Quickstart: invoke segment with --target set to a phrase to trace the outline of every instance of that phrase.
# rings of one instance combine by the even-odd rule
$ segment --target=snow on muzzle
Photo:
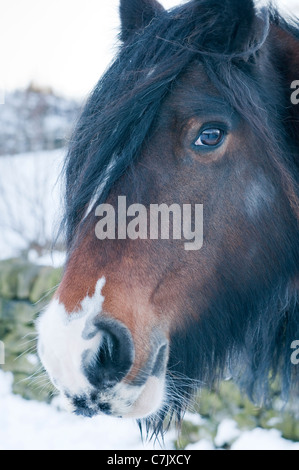
[[[130,331],[124,324],[111,318],[101,311],[104,299],[101,293],[105,282],[104,278],[97,282],[95,292],[92,297],[87,296],[81,303],[81,308],[70,315],[58,298],[54,299],[44,313],[40,316],[37,325],[39,335],[38,350],[40,358],[53,384],[65,397],[75,413],[90,417],[102,413],[122,417],[142,418],[154,413],[163,405],[165,384],[165,375],[168,356],[168,342],[163,334],[158,331],[153,332],[150,339],[150,353],[143,366],[139,368],[138,373],[128,379],[136,358],[133,339]]]

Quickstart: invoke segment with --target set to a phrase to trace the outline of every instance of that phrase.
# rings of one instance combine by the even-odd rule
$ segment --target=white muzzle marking
[[[93,324],[94,319],[102,312],[102,307],[104,299],[101,293],[105,283],[105,279],[101,278],[97,283],[94,295],[91,297],[87,296],[81,303],[81,307],[76,313],[68,314],[65,309],[64,305],[57,299],[53,300],[46,311],[42,314],[37,323],[39,338],[38,352],[41,360],[53,383],[59,390],[76,394],[82,393],[91,386],[81,370],[82,354],[87,349],[96,352],[101,341],[101,332],[96,330],[96,328]]]
[[[110,414],[115,416],[140,418],[152,414],[158,410],[163,402],[165,383],[165,377],[159,377],[149,376],[148,380],[142,385],[131,385],[121,381],[111,388],[102,390],[95,390],[84,373],[83,362],[84,353],[88,350],[90,354],[94,353],[95,360],[104,335],[96,326],[95,319],[101,314],[104,300],[102,290],[105,284],[105,278],[100,278],[97,283],[94,295],[91,297],[87,296],[82,302],[77,311],[71,314],[67,313],[65,306],[56,299],[52,301],[47,309],[40,317],[37,322],[37,328],[39,336],[38,350],[40,358],[54,385],[70,401],[74,411],[76,411],[75,399],[86,405],[90,416],[101,413],[103,408],[100,404],[105,404]]]

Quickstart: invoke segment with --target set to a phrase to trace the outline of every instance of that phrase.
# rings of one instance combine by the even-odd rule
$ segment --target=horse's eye
[[[212,128],[210,129],[206,129],[202,131],[199,137],[195,143],[196,146],[215,147],[219,145],[223,141],[225,133],[223,130],[219,129]]]

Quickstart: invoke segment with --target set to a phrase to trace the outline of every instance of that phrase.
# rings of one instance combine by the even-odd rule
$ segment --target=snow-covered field
[[[144,450],[161,449],[158,443],[148,442],[142,442],[137,424],[131,420],[123,420],[100,416],[91,419],[78,417],[59,410],[54,406],[36,402],[23,400],[22,398],[11,393],[11,374],[0,372],[0,450]],[[241,432],[233,420],[226,420],[220,424],[215,441],[218,447],[232,439],[236,439],[231,450],[299,450],[299,443],[293,443],[282,438],[276,429],[268,430],[257,428],[251,431]],[[215,450],[214,444],[209,440],[205,439],[188,446],[185,450]],[[175,431],[171,431],[166,435],[163,449],[170,450],[174,448]],[[187,417],[197,424],[201,419],[195,415]]]
[[[11,393],[11,376],[0,371],[0,450],[103,450],[154,449],[153,444],[142,444],[137,424],[132,419],[127,421],[110,418],[105,416],[88,419],[75,416],[63,411],[59,411],[53,406],[36,402],[23,400],[22,398]],[[171,446],[169,441],[167,447]]]
[[[33,261],[49,264],[60,265],[64,260],[63,254],[53,251],[52,255],[49,255],[52,240],[56,237],[62,211],[62,199],[61,186],[59,177],[62,169],[65,150],[57,150],[44,152],[20,154],[14,156],[0,157],[0,260],[20,255],[28,246],[33,245],[28,257]],[[41,253],[39,258],[35,248],[37,244],[45,246],[49,245],[46,253]]]

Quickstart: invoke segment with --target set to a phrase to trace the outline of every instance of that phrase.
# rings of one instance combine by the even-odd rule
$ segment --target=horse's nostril
[[[107,332],[103,332],[102,341],[97,356],[97,360],[101,366],[106,367],[112,366],[114,362],[117,363],[117,358],[119,350],[119,343],[116,337],[113,336]]]
[[[121,366],[122,360],[120,352],[122,349],[118,338],[112,334],[106,331],[103,331],[102,336],[102,342],[98,350],[96,357],[96,367],[102,376],[103,385],[107,386],[111,386],[118,382],[122,377],[124,373]]]
[[[88,350],[83,358],[83,365],[85,374],[92,385],[98,389],[112,387],[126,376],[130,369],[134,361],[134,350],[132,338],[128,329],[123,325],[113,320],[107,319],[96,320],[96,324],[101,334],[101,340],[97,352],[91,356]]]

